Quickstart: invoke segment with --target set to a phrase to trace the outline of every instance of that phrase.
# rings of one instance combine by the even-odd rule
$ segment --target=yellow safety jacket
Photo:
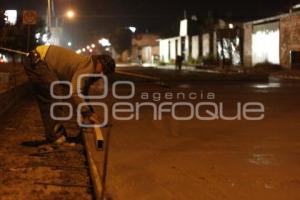
[[[42,45],[37,47],[36,46],[36,51],[39,53],[40,57],[41,60],[44,61],[50,46],[51,45]]]

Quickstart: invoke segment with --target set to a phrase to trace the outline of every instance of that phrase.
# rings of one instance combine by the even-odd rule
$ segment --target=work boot
[[[63,135],[61,136],[52,143],[55,145],[61,145],[67,141],[65,136]]]
[[[65,146],[71,147],[75,147],[76,145],[76,143],[68,141],[66,137],[63,135],[62,136],[58,138],[58,139],[53,142],[54,145]]]
[[[54,145],[65,146],[75,146],[75,143],[70,143],[67,139],[67,135],[65,129],[62,125],[56,125],[54,129],[55,135],[56,135],[60,136],[55,140],[51,143]]]
[[[46,154],[47,153],[51,153],[55,151],[58,147],[59,146],[60,146],[64,144],[66,140],[66,137],[63,135],[62,134],[59,138],[54,141],[50,143],[46,144],[43,145],[38,148],[38,153]]]

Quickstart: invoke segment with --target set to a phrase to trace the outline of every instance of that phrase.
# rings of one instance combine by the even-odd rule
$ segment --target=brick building
[[[132,41],[132,45],[131,58],[133,62],[140,63],[153,64],[155,61],[159,56],[159,45],[158,41],[159,39],[159,35],[153,34],[143,33],[145,34],[138,34],[133,37]]]
[[[272,17],[244,23],[244,66],[252,66],[256,64],[261,63],[267,62],[280,65],[286,68],[295,69],[300,69],[300,11],[292,12]]]

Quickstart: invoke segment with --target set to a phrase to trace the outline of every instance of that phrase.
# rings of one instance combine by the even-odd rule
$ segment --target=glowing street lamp
[[[72,10],[68,10],[66,13],[66,17],[70,19],[73,19],[75,16],[75,12]]]
[[[75,12],[73,10],[69,10],[64,13],[66,14],[61,15],[56,17],[56,27],[60,27],[59,26],[63,27],[65,23],[65,21],[66,19],[71,20],[75,17]]]
[[[136,27],[131,26],[127,28],[133,33],[135,33],[137,29]]]
[[[17,14],[18,16],[17,10],[6,10],[5,13],[6,18],[5,20],[6,24],[15,25],[16,25],[17,21]]]
[[[72,46],[72,42],[68,42],[68,46],[71,47]]]
[[[98,41],[100,45],[104,47],[108,47],[112,45],[111,44],[109,40],[107,39],[103,38]]]

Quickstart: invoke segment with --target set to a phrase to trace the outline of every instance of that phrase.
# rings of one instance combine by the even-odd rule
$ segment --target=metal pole
[[[51,0],[48,0],[48,26],[49,32],[50,32],[52,24],[52,20],[50,19],[52,19],[51,10]]]
[[[110,147],[111,129],[111,125],[112,127],[111,123],[108,128],[106,142],[104,146],[104,156],[103,165],[102,178],[101,183],[102,187],[102,191],[100,200],[105,200],[106,193],[107,188],[106,187],[108,169],[108,165],[109,153]]]
[[[104,200],[107,198],[105,198],[107,194],[107,181],[108,169],[109,155],[111,139],[112,120],[112,117],[110,113],[109,115],[109,123],[107,128],[108,128],[106,137],[106,141],[104,147],[104,153],[102,173],[102,177],[101,181],[102,189],[100,200]],[[112,105],[110,103],[109,107],[111,111],[112,108]]]
[[[31,29],[30,25],[27,25],[27,52],[29,52],[30,46],[30,36],[31,32],[30,27]]]

